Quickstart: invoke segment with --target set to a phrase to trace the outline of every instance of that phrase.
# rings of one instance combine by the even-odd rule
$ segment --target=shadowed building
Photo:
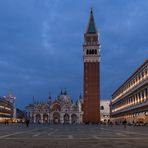
[[[85,34],[84,35],[83,55],[84,65],[84,103],[83,108],[84,112],[83,121],[85,123],[96,123],[100,122],[100,81],[100,44],[98,38],[98,33],[95,24],[93,13],[93,12],[91,9],[90,16],[90,17],[87,29]]]
[[[110,105],[111,109],[111,116],[112,120],[118,122],[118,121],[121,122],[126,119],[128,121],[126,122],[135,123],[148,123],[148,60],[146,60],[128,79],[113,93],[111,103]]]

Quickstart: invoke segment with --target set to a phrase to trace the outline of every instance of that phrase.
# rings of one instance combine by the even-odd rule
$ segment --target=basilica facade
[[[82,107],[83,100],[81,96],[79,98],[76,102],[73,102],[73,101],[66,91],[61,91],[61,93],[55,98],[57,99],[53,99],[49,96],[48,100],[45,102],[39,102],[34,100],[33,103],[27,106],[26,109],[27,118],[33,123],[42,123],[59,124],[72,124],[81,123],[83,122],[82,119],[83,114]]]

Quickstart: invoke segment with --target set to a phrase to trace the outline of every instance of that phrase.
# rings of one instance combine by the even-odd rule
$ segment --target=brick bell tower
[[[83,111],[84,109],[83,122],[86,123],[99,123],[100,121],[100,44],[98,38],[98,33],[95,24],[92,8],[90,12],[90,17],[87,29],[85,34],[84,35],[83,53],[84,67],[84,102]]]

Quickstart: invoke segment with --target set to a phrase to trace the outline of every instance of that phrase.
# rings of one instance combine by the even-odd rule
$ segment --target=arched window
[[[97,54],[97,50],[95,48],[95,54]]]
[[[92,54],[91,51],[92,50],[89,50],[89,54]]]
[[[94,53],[94,49],[93,48],[91,52],[92,52],[93,55]]]
[[[104,110],[104,106],[100,106],[100,110]]]
[[[88,49],[86,54],[88,55],[89,54],[89,50]]]

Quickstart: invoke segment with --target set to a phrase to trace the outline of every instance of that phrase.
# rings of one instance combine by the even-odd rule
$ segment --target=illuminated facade
[[[16,104],[15,106],[16,97],[11,94],[7,95],[9,96],[4,96],[3,98],[12,104],[13,108],[13,118],[12,116],[13,120],[13,122],[16,118]]]
[[[65,92],[63,92],[61,91],[60,95],[58,95],[56,99],[52,101],[50,96],[47,102],[40,102],[34,101],[33,103],[26,107],[27,115],[31,122],[36,123],[42,123],[59,124],[67,124],[82,123],[82,118],[83,114],[82,107],[81,108],[83,99],[82,101],[81,95],[80,97],[76,103],[75,104],[65,90]]]
[[[113,121],[122,121],[126,119],[127,121],[128,122],[133,123],[139,122],[148,123],[148,60],[146,60],[128,79],[112,94],[112,98],[110,106],[111,113],[111,117]]]
[[[3,122],[7,120],[12,121],[13,120],[13,116],[14,112],[13,104],[4,97],[3,97],[1,98],[0,99],[0,122]]]

